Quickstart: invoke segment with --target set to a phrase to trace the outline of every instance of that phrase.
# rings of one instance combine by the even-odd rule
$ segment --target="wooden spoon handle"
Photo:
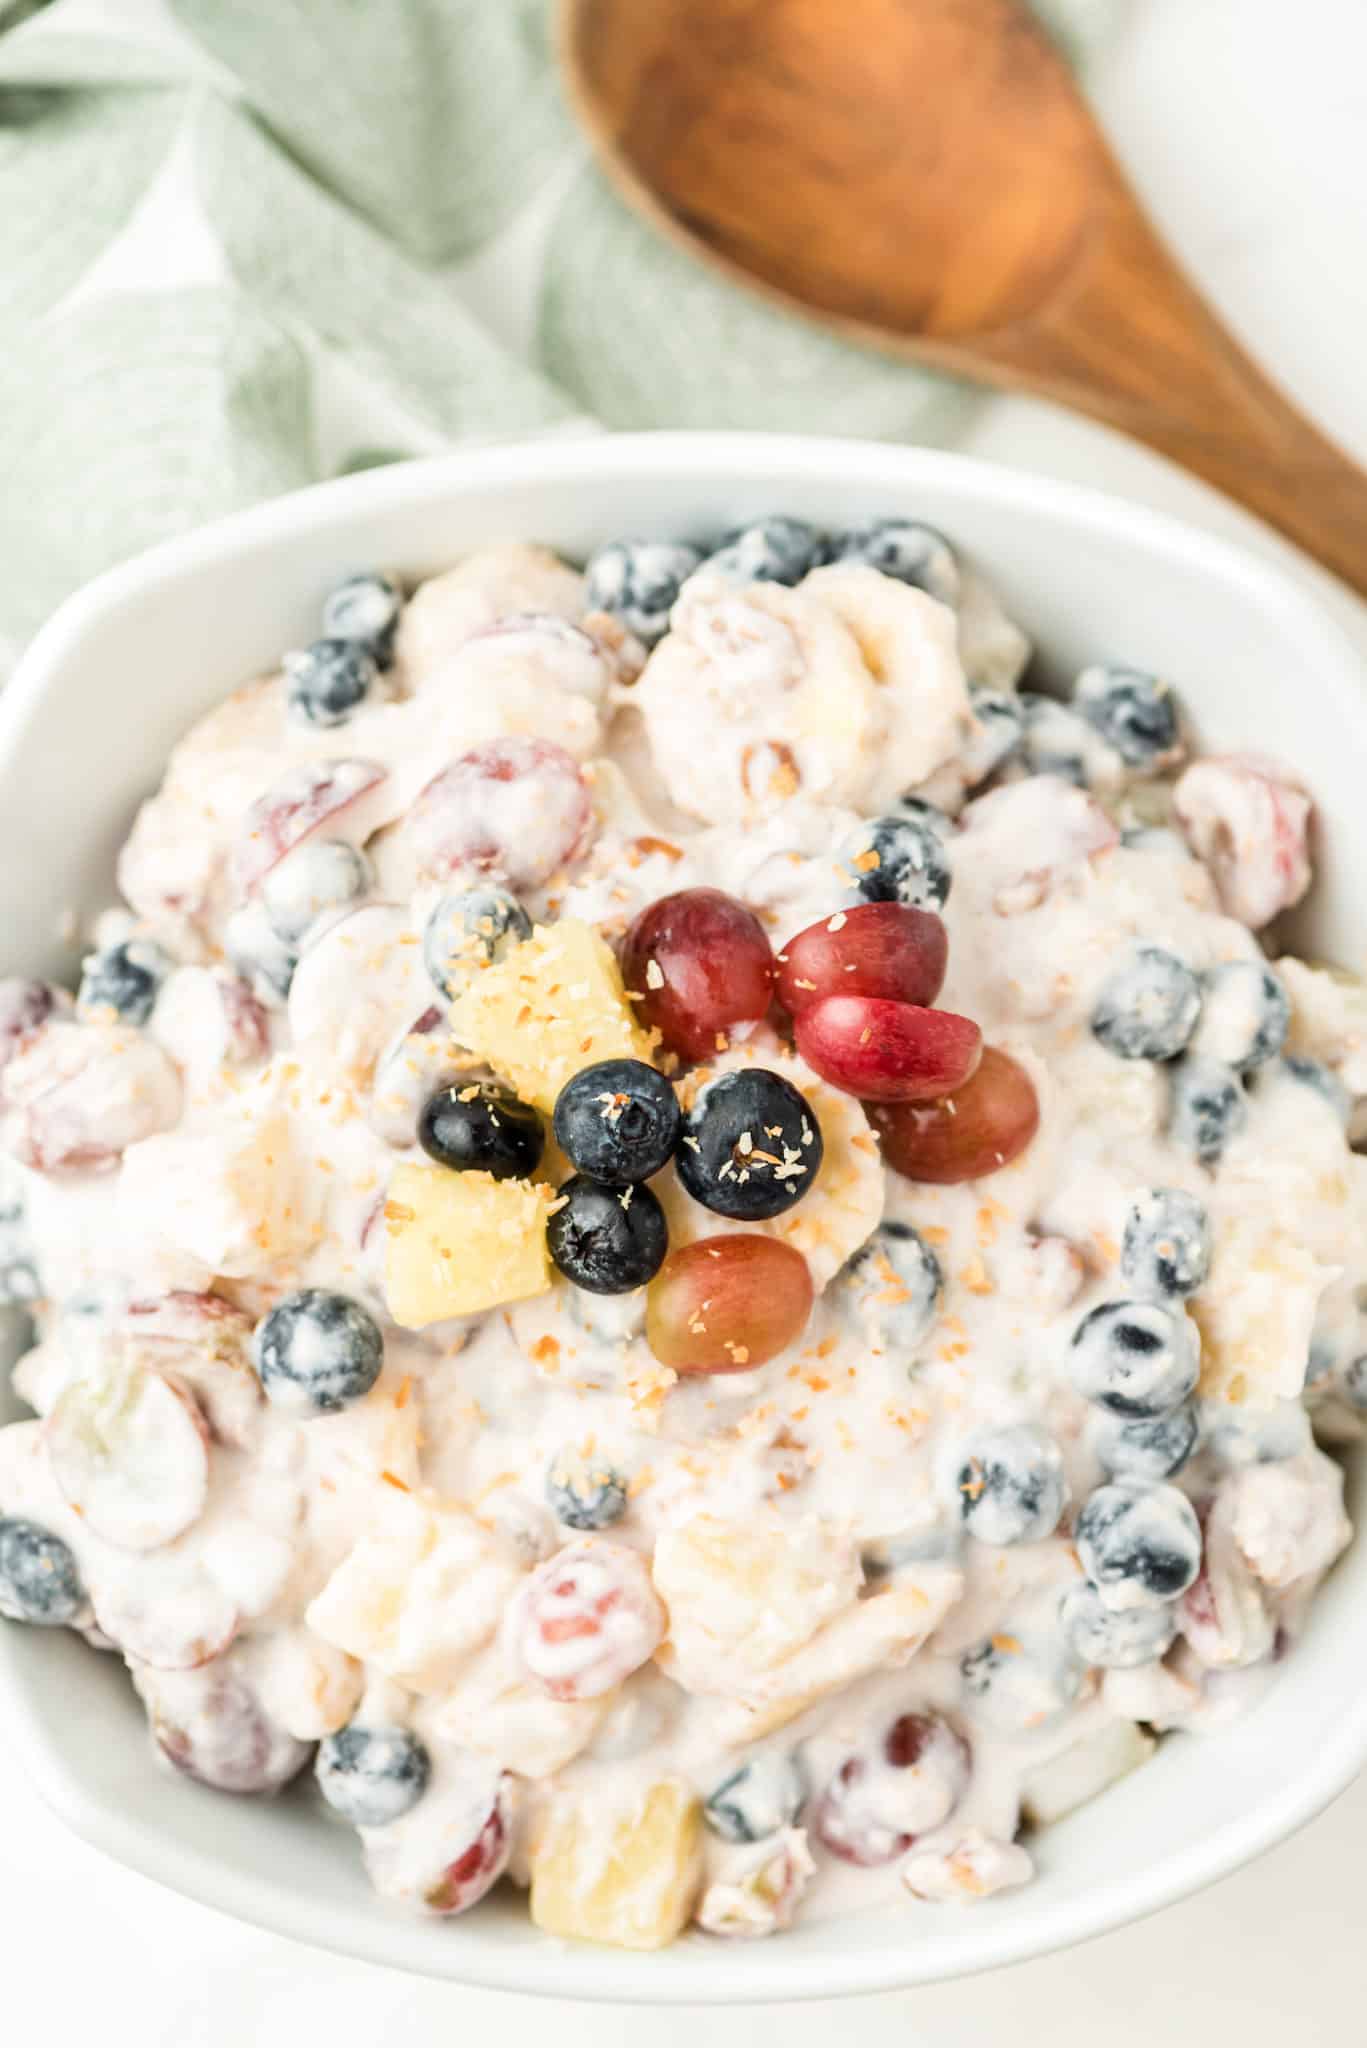
[[[1139,210],[1116,167],[1107,213],[1081,262],[1054,297],[1017,329],[973,337],[973,363],[981,375],[984,356],[991,359],[1004,382],[1057,400],[1134,436],[1206,480],[1258,515],[1367,597],[1367,475],[1298,410],[1249,357],[1184,275]],[[952,367],[952,342],[936,352]]]

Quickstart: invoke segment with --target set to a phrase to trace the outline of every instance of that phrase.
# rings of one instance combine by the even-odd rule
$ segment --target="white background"
[[[1218,304],[1306,407],[1367,464],[1367,206],[1367,0],[1131,0],[1129,25],[1093,75],[1099,109],[1157,218]],[[0,1917],[6,2026],[55,2044],[98,2043],[103,2048],[288,2048],[434,2044],[613,2048],[648,2035],[652,2048],[675,2048],[704,2028],[711,2048],[752,2042],[769,2017],[558,2006],[430,1984],[311,1953],[240,1927],[121,1871],[65,1835],[0,1756]],[[1363,2041],[1361,1958],[1350,1930],[1361,1922],[1367,1779],[1294,1841],[1199,1899],[1085,1949],[971,1982],[835,2009],[784,2007],[772,2016],[786,2048],[856,2029],[861,2048],[999,2048],[1048,2040],[1049,2048],[1181,2048],[1231,2039],[1244,2048]],[[1030,402],[1002,399],[986,409],[963,444],[998,459],[1103,485],[1232,532],[1250,528],[1205,490],[1114,437]],[[1367,617],[1328,594],[1355,626],[1367,655]]]

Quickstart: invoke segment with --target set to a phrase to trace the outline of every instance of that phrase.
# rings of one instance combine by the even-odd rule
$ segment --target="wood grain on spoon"
[[[1264,377],[1192,287],[1156,235],[1056,51],[1018,0],[560,0],[563,57],[574,97],[608,169],[658,223],[737,275],[857,335],[931,366],[1063,402],[1143,440],[1250,507],[1367,595],[1367,478]]]

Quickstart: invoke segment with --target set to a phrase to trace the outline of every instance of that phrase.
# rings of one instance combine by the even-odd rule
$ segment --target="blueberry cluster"
[[[1202,1164],[1212,1168],[1247,1121],[1248,1108],[1244,1084],[1251,1075],[1278,1059],[1290,1027],[1290,1003],[1284,986],[1265,963],[1253,959],[1222,963],[1200,976],[1168,949],[1151,944],[1134,944],[1109,971],[1095,999],[1090,1026],[1097,1040],[1118,1058],[1169,1063],[1170,1098],[1169,1127],[1174,1138]],[[1329,1096],[1339,1090],[1335,1078],[1315,1063],[1287,1058],[1279,1067]]]
[[[384,576],[368,573],[349,577],[328,594],[322,607],[322,636],[304,648],[284,656],[288,711],[297,722],[314,727],[333,727],[347,722],[375,691],[382,671],[392,665],[394,642],[402,601],[398,588]]]
[[[1059,1617],[1067,1642],[1083,1663],[1107,1668],[1129,1668],[1163,1655],[1177,1630],[1172,1604],[1193,1584],[1202,1566],[1202,1529],[1190,1500],[1179,1488],[1131,1469],[1096,1489],[1081,1509],[1073,1534],[1078,1556],[1087,1577],[1064,1596]]]
[[[776,514],[731,531],[709,548],[682,541],[616,540],[595,551],[585,568],[587,606],[611,613],[650,648],[668,631],[670,613],[686,580],[701,569],[740,584],[759,581],[795,586],[813,569],[831,562],[865,565],[912,586],[953,607],[960,597],[960,575],[954,552],[942,535],[922,522],[900,518],[879,519],[835,535],[797,519]]]
[[[559,1189],[559,1203],[548,1221],[548,1245],[553,1261],[572,1283],[592,1294],[621,1295],[644,1285],[659,1271],[669,1245],[663,1208],[646,1182],[673,1157],[683,1122],[672,1086],[656,1070],[637,1060],[622,1059],[596,1063],[572,1078],[562,1090],[554,1110],[555,1139],[578,1172]]]

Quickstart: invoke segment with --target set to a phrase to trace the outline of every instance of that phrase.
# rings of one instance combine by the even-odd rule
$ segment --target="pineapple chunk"
[[[1306,1247],[1288,1238],[1279,1219],[1269,1224],[1239,1218],[1218,1229],[1209,1282],[1191,1308],[1202,1339],[1201,1396],[1256,1407],[1299,1397],[1320,1297],[1336,1272],[1318,1261]]]
[[[423,1501],[413,1495],[386,1495],[378,1503],[369,1527],[306,1609],[306,1624],[322,1640],[418,1693],[445,1692],[458,1683],[477,1653],[489,1643],[524,1574],[474,1516],[460,1504]]]
[[[862,1576],[856,1545],[843,1530],[810,1516],[801,1522],[783,1521],[775,1514],[733,1519],[701,1514],[658,1535],[653,1567],[654,1581],[670,1615],[670,1644],[659,1661],[689,1692],[747,1694],[757,1675],[781,1663],[812,1638],[827,1621],[856,1602]]]
[[[549,1115],[565,1083],[587,1065],[619,1056],[650,1061],[652,1040],[633,1020],[617,964],[608,945],[593,928],[570,919],[549,927],[538,927],[528,940],[472,980],[451,1005],[450,1026],[460,1043],[482,1058],[525,1099]]]
[[[437,1166],[403,1164],[392,1175],[385,1207],[387,1237],[385,1287],[389,1315],[402,1327],[416,1328],[542,1294],[550,1285],[550,1266],[546,1243],[546,1218],[555,1193],[546,1185],[499,1179],[481,1172],[456,1173]]]
[[[701,1807],[693,1792],[675,1779],[653,1784],[633,1811],[606,1821],[586,1800],[582,1806],[556,1804],[532,1857],[531,1920],[545,1932],[636,1950],[666,1947],[687,1925],[701,1887],[703,1872]]]
[[[1116,1721],[1104,1725],[1036,1768],[1023,1780],[1021,1803],[1023,1817],[1031,1826],[1042,1827],[1062,1819],[1152,1757],[1157,1746],[1153,1738],[1132,1722]]]

